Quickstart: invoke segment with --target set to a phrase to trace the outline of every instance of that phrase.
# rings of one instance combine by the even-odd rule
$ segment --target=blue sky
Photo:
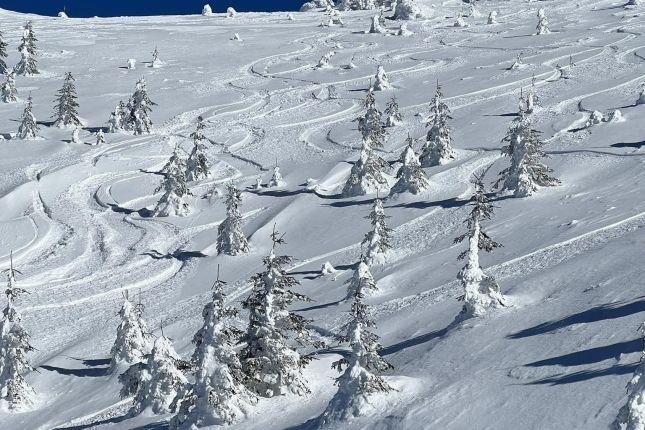
[[[232,6],[239,11],[275,11],[298,10],[300,5],[307,0],[228,0],[224,3],[220,0],[0,0],[0,8],[23,12],[35,13],[54,16],[65,6],[70,16],[76,17],[135,15],[182,14],[192,14],[200,12],[203,4],[209,2],[215,12],[224,12],[228,6]]]

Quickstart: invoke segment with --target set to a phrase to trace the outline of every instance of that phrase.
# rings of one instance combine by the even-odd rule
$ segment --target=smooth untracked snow
[[[375,195],[342,198],[342,188],[362,146],[355,119],[364,114],[365,94],[381,64],[392,87],[374,93],[381,112],[395,95],[404,120],[387,131],[384,148],[375,152],[394,167],[409,134],[423,144],[430,105],[438,80],[450,111],[455,160],[425,169],[430,185],[419,194],[403,193],[384,201],[393,246],[385,263],[370,268],[379,288],[364,299],[373,311],[386,360],[394,366],[384,377],[397,391],[374,396],[374,414],[354,419],[343,428],[436,429],[606,429],[616,417],[641,354],[642,342],[637,329],[645,317],[643,248],[645,244],[645,105],[638,104],[645,68],[645,9],[612,1],[478,2],[479,17],[462,17],[468,27],[453,26],[464,5],[461,1],[417,1],[426,18],[406,21],[410,36],[396,36],[401,22],[386,19],[387,33],[367,34],[376,11],[342,12],[344,26],[320,27],[324,13],[247,13],[163,17],[60,20],[0,11],[0,21],[11,67],[21,58],[17,50],[26,20],[32,19],[37,43],[38,76],[15,76],[18,103],[0,103],[0,249],[2,268],[9,268],[9,252],[13,249],[18,285],[28,291],[16,303],[34,350],[28,357],[36,369],[25,377],[37,392],[30,412],[0,411],[0,427],[11,429],[163,428],[173,415],[126,417],[132,399],[120,400],[117,376],[108,371],[124,292],[145,306],[144,318],[157,337],[164,333],[184,360],[193,353],[192,336],[202,323],[201,313],[220,264],[229,305],[237,306],[250,293],[249,277],[262,270],[261,258],[269,253],[274,225],[287,235],[283,253],[297,257],[290,272],[303,283],[299,289],[316,301],[294,306],[329,345],[303,372],[312,394],[261,399],[236,429],[306,428],[321,414],[336,391],[331,363],[340,358],[332,336],[350,320],[345,281],[353,274]],[[471,175],[493,163],[485,181],[490,185],[510,161],[500,153],[501,141],[515,115],[521,88],[527,91],[534,80],[538,101],[531,119],[545,142],[546,162],[562,185],[537,190],[530,198],[491,197],[496,209],[485,230],[505,247],[480,256],[482,268],[497,280],[509,306],[460,323],[455,321],[463,292],[456,276],[462,265],[456,258],[466,245],[453,245],[453,238],[462,233],[472,191]],[[178,144],[187,158],[199,115],[203,118],[210,177],[190,184],[188,217],[149,217],[159,199],[160,171]],[[120,100],[127,101],[142,76],[151,101],[152,134],[105,133],[105,144],[95,145],[97,127],[104,127]],[[249,240],[249,253],[235,256],[217,255],[217,228],[226,216],[226,185],[231,181],[242,190],[241,228]],[[73,74],[78,95],[81,143],[70,142],[72,131],[51,127],[54,99],[67,71]],[[39,127],[35,140],[13,139],[30,93]],[[267,185],[277,164],[286,186],[254,189],[258,177]],[[550,33],[536,36],[537,10],[544,7]],[[618,108],[623,121],[589,121],[594,110],[606,115]],[[340,272],[331,277],[318,275],[327,261]],[[148,67],[155,46],[164,64]],[[333,50],[328,67],[315,67],[322,57]],[[486,24],[492,10],[497,11],[496,24]],[[126,67],[129,58],[138,59],[135,71]],[[247,312],[237,318],[238,328],[244,328]],[[509,70],[521,52],[522,67]],[[332,84],[336,97],[326,97]]]

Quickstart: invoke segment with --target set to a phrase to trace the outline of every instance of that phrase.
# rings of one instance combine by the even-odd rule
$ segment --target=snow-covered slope
[[[201,323],[201,312],[219,263],[231,305],[249,295],[249,277],[260,269],[274,224],[286,234],[286,251],[298,259],[292,270],[315,303],[299,308],[323,337],[336,331],[348,320],[349,303],[344,303],[346,270],[335,281],[317,276],[326,260],[343,270],[357,261],[373,196],[340,199],[337,194],[361,146],[354,119],[361,113],[365,91],[381,63],[395,88],[375,93],[381,109],[394,94],[402,107],[405,123],[390,130],[382,157],[396,160],[408,134],[421,138],[436,82],[440,80],[452,112],[457,161],[429,169],[430,189],[419,196],[405,195],[385,202],[396,250],[387,263],[372,269],[381,291],[369,297],[387,358],[394,366],[387,379],[400,390],[378,399],[378,413],[349,422],[344,428],[395,429],[606,429],[624,401],[625,387],[643,349],[636,329],[643,319],[645,220],[645,105],[635,105],[645,69],[645,8],[624,8],[622,2],[552,0],[533,3],[490,0],[479,4],[481,16],[467,19],[469,27],[452,27],[462,3],[454,1],[426,3],[430,18],[407,23],[414,35],[367,34],[373,12],[342,13],[345,26],[319,27],[323,13],[261,14],[104,19],[54,19],[0,12],[0,23],[10,47],[9,64],[16,63],[21,24],[32,18],[39,43],[39,77],[18,77],[19,104],[0,104],[0,131],[8,140],[0,142],[0,262],[6,268],[13,249],[19,284],[30,292],[17,303],[36,350],[29,356],[37,370],[26,377],[39,394],[31,412],[0,412],[2,429],[163,428],[171,415],[123,419],[130,400],[119,400],[117,377],[106,372],[124,290],[141,297],[150,328],[163,328],[183,357],[192,353],[191,337]],[[500,142],[516,111],[520,89],[530,86],[533,76],[540,102],[533,117],[547,144],[548,163],[563,184],[522,199],[498,198],[495,217],[485,227],[504,246],[481,258],[514,306],[459,324],[452,323],[460,310],[457,256],[465,247],[452,242],[463,230],[472,173],[492,163],[488,182],[509,162],[500,156]],[[96,140],[90,131],[103,126],[119,100],[127,99],[142,75],[154,102],[152,135],[107,134],[105,146],[69,143],[71,131],[42,126],[38,141],[10,140],[28,94],[32,95],[37,119],[50,121],[53,99],[67,70],[76,76],[85,143]],[[214,178],[192,185],[191,215],[185,218],[142,217],[139,210],[157,202],[158,171],[177,144],[190,151],[190,135],[200,115],[204,117]],[[330,363],[339,357],[333,350],[323,351],[306,372],[313,394],[262,400],[239,429],[306,428],[306,421],[320,414],[335,391]],[[231,180],[248,189],[243,196],[244,230],[250,240],[251,254],[233,257],[216,256],[216,230],[226,213],[221,190]],[[249,189],[259,175],[266,181],[277,161],[288,185],[256,192]],[[625,121],[583,127],[592,111],[621,110]],[[545,8],[552,33],[535,37],[537,6]],[[146,67],[155,45],[164,64],[161,68]],[[330,68],[314,68],[321,56],[335,50]],[[485,24],[490,10],[498,10],[498,24]],[[327,99],[327,84],[335,85],[340,98]],[[319,184],[317,194],[306,190],[309,177]],[[524,66],[507,71],[521,52]],[[125,68],[128,58],[138,59],[135,71]],[[568,80],[555,66],[564,66]],[[387,21],[393,31],[400,23]]]

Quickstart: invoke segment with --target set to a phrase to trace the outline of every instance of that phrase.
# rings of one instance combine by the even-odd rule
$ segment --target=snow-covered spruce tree
[[[358,123],[358,128],[361,133],[363,141],[366,142],[369,148],[382,148],[385,135],[385,129],[382,122],[382,112],[377,108],[372,86],[367,93],[365,101],[366,113],[362,116],[356,119]]]
[[[124,296],[124,302],[118,314],[121,320],[117,330],[117,335],[110,352],[111,359],[110,368],[113,371],[124,365],[131,365],[142,361],[151,349],[151,335],[143,318],[143,307],[141,304],[135,305],[130,301],[127,292]]]
[[[15,84],[15,79],[14,72],[12,71],[6,74],[6,80],[0,88],[0,96],[4,103],[12,103],[17,101],[17,90]]]
[[[23,33],[21,42],[18,48],[21,57],[14,70],[17,75],[26,76],[34,75],[39,73],[37,66],[36,53],[36,45],[37,39],[35,36],[33,29],[32,22],[28,21],[23,28]]]
[[[645,410],[643,406],[645,403],[645,350],[641,355],[640,362],[627,386],[627,390],[628,398],[626,404],[621,407],[617,416],[611,426],[611,430],[645,430]],[[645,346],[645,324],[642,324],[639,329],[643,338],[643,342]]]
[[[7,278],[7,288],[5,292],[7,299],[7,304],[3,311],[2,318],[0,322],[0,399],[6,401],[10,409],[19,409],[31,403],[34,392],[33,388],[28,384],[23,375],[27,372],[33,370],[27,359],[27,354],[35,349],[29,343],[30,336],[21,324],[21,315],[14,306],[14,302],[19,295],[27,291],[16,286],[15,275],[20,272],[13,267],[12,259],[10,268],[5,271]]]
[[[487,19],[487,24],[490,25],[497,24],[497,18],[498,14],[497,11],[494,10],[490,12]]]
[[[483,271],[479,262],[479,250],[489,252],[502,245],[492,240],[482,229],[480,222],[490,220],[493,213],[493,206],[489,201],[485,193],[485,188],[483,182],[485,172],[474,175],[472,181],[475,187],[475,192],[471,200],[472,211],[464,222],[467,227],[467,231],[455,239],[456,244],[468,239],[468,249],[459,255],[458,260],[466,259],[466,264],[459,273],[458,277],[464,289],[462,317],[482,316],[489,308],[505,306],[506,302],[495,279]]]
[[[378,34],[387,33],[387,29],[382,26],[380,22],[378,14],[372,17],[372,19],[370,29],[367,33]]]
[[[0,74],[4,74],[8,71],[5,59],[7,58],[7,44],[1,31],[0,34]]]
[[[524,102],[526,107],[525,111],[528,115],[534,112],[535,106],[536,104],[539,100],[538,96],[535,94],[534,85],[532,85],[529,89],[525,98],[524,97]]]
[[[538,21],[538,23],[536,27],[537,33],[535,34],[540,35],[549,34],[550,32],[548,20],[545,13],[544,9],[540,8],[537,13]]]
[[[202,117],[200,116],[197,121],[196,129],[190,136],[193,140],[193,148],[187,160],[187,179],[190,181],[199,181],[208,178],[210,175],[207,158],[204,152],[204,143],[206,139],[203,132],[205,126]]]
[[[392,86],[389,81],[389,79],[382,65],[378,65],[375,77],[375,83],[373,87],[374,91],[380,91],[392,88]]]
[[[281,174],[279,166],[275,166],[273,170],[272,176],[268,184],[268,188],[275,187],[281,187],[286,185],[286,183],[283,178]]]
[[[188,203],[184,199],[191,195],[187,185],[186,174],[186,162],[182,157],[177,155],[177,148],[170,159],[174,161],[169,166],[167,163],[167,170],[161,183],[155,191],[155,193],[163,190],[163,194],[153,211],[153,216],[158,216],[162,217],[175,215],[176,216],[185,216],[189,214],[190,210]]]
[[[211,8],[210,4],[205,4],[203,7],[202,11],[202,15],[205,16],[212,16],[213,14],[212,8]]]
[[[227,211],[226,219],[222,221],[218,228],[217,249],[219,254],[236,255],[245,254],[249,252],[249,247],[248,242],[241,228],[242,220],[242,216],[240,211],[240,207],[242,199],[242,193],[232,183],[227,186],[227,195],[226,199]]]
[[[540,187],[554,186],[560,184],[558,180],[551,176],[552,170],[545,165],[541,161],[546,155],[542,149],[544,144],[539,137],[539,132],[532,128],[531,120],[520,106],[519,116],[513,121],[503,141],[507,144],[502,147],[502,154],[511,158],[511,165],[500,172],[500,176],[494,185],[498,189],[501,183],[501,192],[512,192],[517,197],[528,197]]]
[[[431,113],[427,123],[430,128],[427,134],[426,141],[420,157],[420,162],[423,167],[429,167],[444,164],[455,158],[455,153],[452,147],[451,129],[448,125],[448,120],[452,119],[449,108],[443,99],[442,87],[437,83],[435,95],[432,101],[432,105],[430,109]]]
[[[363,145],[360,156],[351,169],[350,174],[342,190],[342,195],[346,197],[360,196],[380,191],[387,191],[389,185],[387,180],[384,175],[383,171],[389,167],[388,163],[374,152],[367,141],[363,141]]]
[[[150,133],[152,126],[152,122],[149,116],[152,107],[156,104],[150,100],[146,86],[145,78],[142,77],[137,83],[135,91],[128,102],[127,109],[129,111],[128,122],[129,127],[135,135],[145,134]]]
[[[33,104],[31,94],[27,101],[27,103],[22,115],[21,119],[21,123],[18,129],[18,138],[24,140],[31,140],[36,139],[37,133],[39,129],[36,119],[32,112]]]
[[[158,68],[162,66],[163,62],[159,59],[159,53],[157,47],[155,47],[152,53],[152,57],[150,65],[150,67],[154,68]]]
[[[242,332],[227,324],[227,320],[237,315],[237,309],[225,306],[224,282],[219,280],[219,276],[213,287],[212,300],[202,309],[203,325],[192,339],[196,347],[191,360],[196,371],[195,380],[181,404],[177,414],[170,422],[170,429],[188,429],[231,424],[245,415],[257,399],[244,385],[244,375],[235,346]]]
[[[289,393],[301,395],[310,393],[301,370],[311,361],[311,356],[301,356],[294,346],[294,342],[301,345],[312,344],[315,348],[323,345],[319,342],[314,342],[309,331],[306,327],[309,321],[288,309],[295,301],[311,301],[308,297],[292,290],[300,283],[297,279],[288,275],[285,266],[291,263],[293,259],[289,256],[275,254],[277,246],[285,243],[283,237],[274,229],[271,235],[273,245],[270,254],[262,260],[266,269],[252,277],[253,290],[249,296],[243,303],[243,308],[249,310],[249,322],[247,330],[242,339],[244,346],[240,353],[240,357],[247,387],[253,392],[262,397],[273,397]]]
[[[387,105],[384,113],[386,117],[385,123],[386,127],[392,127],[401,123],[403,119],[402,115],[400,112],[399,106],[394,96],[390,100]]]
[[[331,367],[343,373],[336,381],[338,390],[319,419],[320,428],[338,428],[338,423],[346,421],[355,417],[368,414],[374,409],[369,400],[370,394],[388,392],[393,389],[380,374],[392,368],[391,364],[386,361],[379,355],[380,345],[378,336],[370,330],[376,327],[374,320],[370,316],[369,308],[363,301],[365,292],[362,288],[358,288],[353,295],[354,300],[351,311],[352,319],[346,327],[345,335],[341,337],[341,341],[348,343],[350,347],[349,356],[333,363]]]
[[[428,188],[429,184],[427,176],[420,164],[419,160],[412,147],[414,140],[409,135],[406,141],[407,145],[401,154],[400,158],[401,166],[398,171],[396,176],[397,180],[396,184],[391,188],[391,195],[400,193],[409,192],[416,195]]]
[[[101,130],[100,128],[96,134],[96,145],[100,145],[105,143],[105,138],[104,133],[102,129]]]
[[[401,20],[411,20],[423,17],[420,7],[417,5],[416,0],[398,0],[394,9],[394,19]]]
[[[55,126],[60,128],[69,127],[80,127],[82,124],[78,117],[78,106],[76,89],[74,84],[75,80],[71,72],[66,72],[64,82],[62,87],[57,94],[56,105],[54,110]]]
[[[128,130],[128,123],[129,115],[128,110],[124,102],[120,101],[113,112],[110,115],[108,122],[108,132],[113,133],[124,130]]]
[[[372,275],[367,261],[365,257],[362,255],[354,270],[352,277],[346,282],[347,288],[347,298],[354,298],[358,290],[364,293],[368,291],[375,291],[379,289]]]
[[[382,199],[377,197],[374,201],[372,209],[369,215],[364,218],[369,219],[372,228],[364,237],[362,244],[366,249],[365,256],[366,261],[371,264],[379,264],[383,262],[388,252],[391,248],[391,241],[392,229],[388,227],[386,221],[388,217],[385,213],[383,207]]]
[[[133,402],[130,414],[135,415],[150,411],[154,414],[161,414],[174,411],[179,403],[188,383],[187,379],[179,368],[184,366],[170,340],[162,334],[155,342],[151,353],[146,356],[146,362],[134,364],[139,379],[136,384]],[[135,381],[131,379],[129,383]]]

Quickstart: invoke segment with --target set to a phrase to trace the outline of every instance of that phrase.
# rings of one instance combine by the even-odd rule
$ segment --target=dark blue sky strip
[[[214,12],[224,12],[228,6],[232,6],[238,11],[297,11],[306,0],[229,0],[225,4],[220,0],[213,1],[207,0],[0,0],[0,8],[23,12],[54,16],[65,7],[70,17],[114,16],[196,14],[201,12],[202,6],[206,3],[210,3]]]

